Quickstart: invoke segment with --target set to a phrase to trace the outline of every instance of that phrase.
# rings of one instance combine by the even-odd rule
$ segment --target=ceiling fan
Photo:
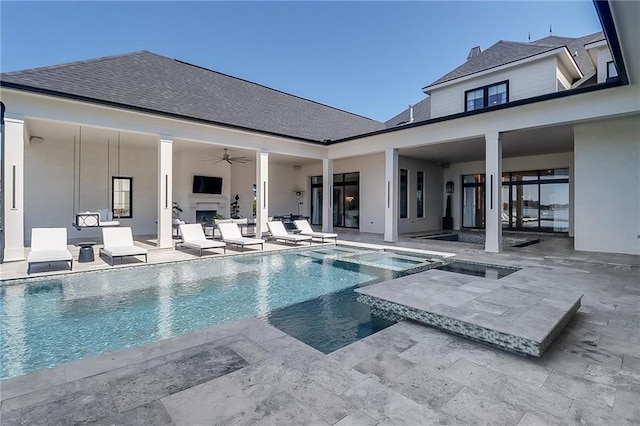
[[[208,155],[204,157],[201,157],[202,161],[213,161],[217,163],[225,161],[230,164],[237,163],[241,163],[241,164],[249,162],[251,160],[247,157],[241,156],[233,157],[228,153],[228,149],[224,147],[224,154],[221,156]]]

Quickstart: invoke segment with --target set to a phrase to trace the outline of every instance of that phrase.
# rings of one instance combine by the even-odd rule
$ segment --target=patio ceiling
[[[504,133],[502,137],[503,145],[503,158],[560,153],[573,151],[573,124],[515,131]],[[452,163],[474,161],[483,161],[485,157],[485,149],[484,138],[473,138],[457,141],[404,149],[399,149],[399,155],[439,163]]]
[[[29,143],[73,141],[74,135],[79,141],[80,129],[82,130],[82,144],[104,144],[108,139],[112,143],[116,142],[120,136],[121,143],[125,143],[129,146],[134,145],[141,145],[153,143],[155,138],[150,135],[127,132],[119,132],[113,129],[105,129],[87,126],[47,121],[47,120],[30,119],[26,121],[27,140]],[[42,141],[35,142],[37,138],[42,138]]]

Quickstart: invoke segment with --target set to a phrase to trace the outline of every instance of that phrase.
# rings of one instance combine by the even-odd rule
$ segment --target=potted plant
[[[240,209],[239,204],[239,196],[237,193],[235,196],[235,201],[231,203],[230,202],[231,214],[231,218],[239,218],[239,213]]]
[[[179,224],[180,222],[180,215],[183,211],[178,202],[173,201],[172,204],[172,212],[173,222]]]

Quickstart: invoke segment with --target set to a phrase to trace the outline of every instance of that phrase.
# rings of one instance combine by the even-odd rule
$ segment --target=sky
[[[592,2],[586,0],[562,1],[431,1],[391,2],[329,1],[323,2],[289,1],[285,2],[151,1],[49,1],[41,2],[0,0],[0,71],[5,72],[145,50],[244,79],[334,107],[384,122],[425,97],[421,89],[464,62],[470,49],[476,45],[486,49],[500,40],[527,42],[548,36],[550,27],[555,36],[579,37],[602,30]]]

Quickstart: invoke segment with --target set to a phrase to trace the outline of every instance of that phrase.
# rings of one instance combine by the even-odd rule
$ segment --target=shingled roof
[[[595,70],[584,48],[585,44],[604,38],[603,32],[599,32],[579,38],[575,38],[551,36],[529,43],[506,41],[499,41],[432,83],[425,87],[425,89],[438,84],[443,83],[483,71],[537,55],[565,46],[573,56],[582,73],[587,77],[593,74]]]
[[[333,140],[384,129],[383,123],[244,80],[149,52],[143,51],[134,53],[0,74],[1,86],[29,90],[42,91],[60,96],[112,104],[119,107],[139,109],[297,138],[312,141]]]
[[[431,118],[431,97],[426,97],[426,98],[411,106],[387,121],[385,123],[386,128],[392,128],[407,124],[410,122],[410,108],[413,107],[413,122],[418,122],[427,120]]]

